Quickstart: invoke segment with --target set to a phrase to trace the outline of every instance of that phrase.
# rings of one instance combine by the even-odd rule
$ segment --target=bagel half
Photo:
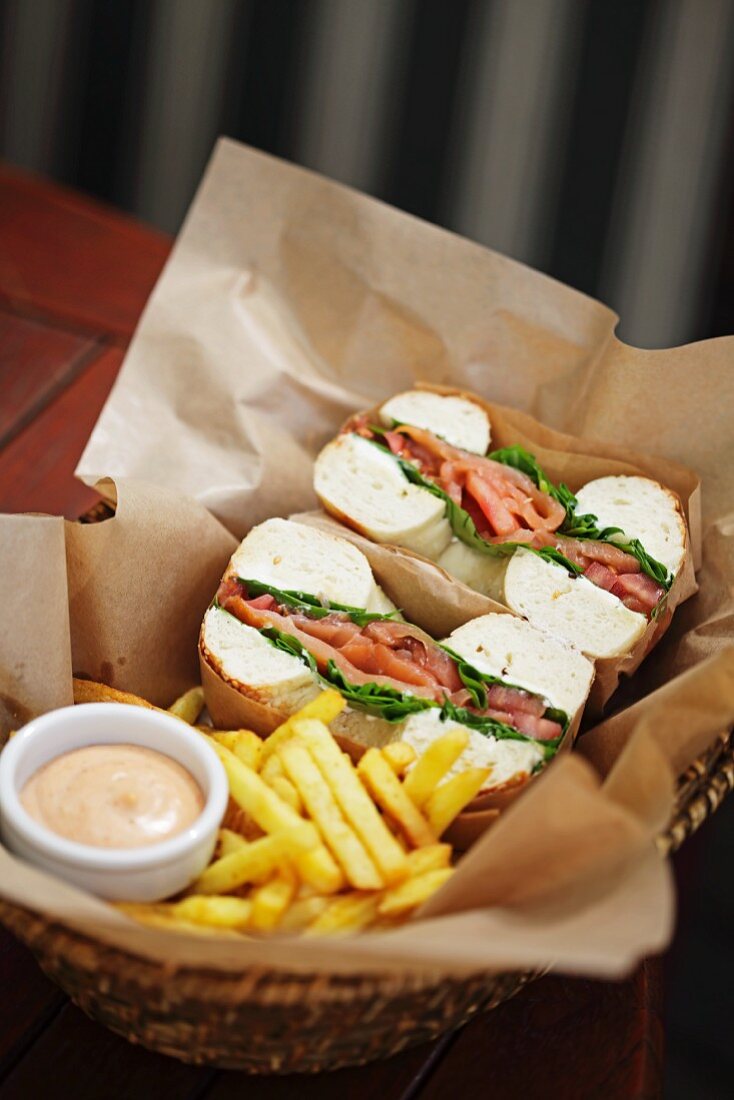
[[[358,611],[353,603],[356,579],[375,605],[388,601],[375,582],[364,556],[352,545],[309,526],[274,519],[251,531],[230,560],[218,597],[206,612],[200,634],[200,658],[206,702],[216,726],[232,728],[248,727],[265,736],[327,686],[338,687],[349,703],[333,724],[334,733],[353,751],[405,738],[420,750],[453,724],[467,728],[470,743],[460,762],[493,768],[483,797],[519,789],[575,734],[594,673],[591,664],[575,651],[541,634],[530,624],[506,614],[487,614],[454,632],[443,647],[417,628],[400,622],[391,611]],[[343,663],[339,643],[326,640],[344,632],[346,622],[349,636],[364,644],[390,648],[390,635],[395,635],[394,648],[404,663],[407,649],[417,656],[415,668],[434,667],[429,660],[421,665],[421,653],[434,652],[441,669],[448,661],[453,671],[437,696],[392,672],[375,673]],[[504,707],[530,702],[534,717],[510,709],[503,720],[465,709],[472,705],[465,685],[478,683],[483,705],[497,715],[500,697]],[[344,560],[352,564],[349,582],[335,563]],[[507,723],[511,721],[533,730],[536,738]],[[382,689],[377,702],[371,691],[376,682]],[[414,657],[403,668],[412,676]],[[376,624],[380,625],[379,642],[372,639]],[[301,587],[308,580],[318,595]],[[462,668],[459,690],[453,678]],[[467,699],[454,707],[450,699]],[[365,568],[355,569],[358,557]]]
[[[316,460],[314,486],[325,509],[372,540],[402,547],[437,563],[451,575],[596,660],[625,660],[662,632],[650,630],[651,620],[670,621],[665,612],[677,602],[667,594],[686,563],[688,540],[680,503],[673,493],[646,477],[606,476],[587,483],[575,497],[564,485],[553,486],[530,453],[515,445],[487,455],[492,430],[486,406],[469,395],[444,395],[426,389],[396,394],[376,410],[350,418],[343,433],[325,447]]]

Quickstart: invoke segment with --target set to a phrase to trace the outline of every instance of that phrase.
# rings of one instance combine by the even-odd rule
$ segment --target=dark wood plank
[[[128,341],[171,247],[169,238],[124,216],[60,187],[6,167],[0,170],[0,237],[4,243],[0,255],[0,298],[18,309],[36,312],[45,319],[60,318],[94,335],[109,334],[124,342]]]
[[[3,983],[3,995],[0,999],[0,1076],[6,1073],[19,1058],[64,1004],[66,999],[59,989],[43,975],[31,953],[4,929],[0,928],[0,971]]]
[[[88,365],[58,397],[0,453],[0,511],[12,512],[25,511],[51,512],[75,519],[98,499],[97,494],[73,478],[73,472],[92,428],[117,374],[123,355],[122,349],[109,348]]]
[[[0,310],[0,449],[40,412],[74,376],[84,362],[98,348],[93,340],[35,321],[28,320]]]
[[[479,1096],[490,1092],[493,1100],[546,1100],[550,1097],[577,1100],[602,1097],[606,1100],[657,1100],[661,1095],[663,1031],[661,1014],[660,961],[650,959],[627,982],[607,983],[550,976],[530,985],[515,999],[474,1020],[462,1032],[417,1096],[422,1100],[443,1100],[450,1096]]]
[[[350,1068],[319,1075],[291,1075],[256,1078],[246,1085],[248,1100],[328,1100],[371,1100],[377,1096],[381,1100],[400,1100],[407,1095],[413,1095],[423,1079],[440,1060],[452,1037],[447,1036],[434,1043],[409,1050],[392,1058],[361,1067]],[[243,1076],[235,1072],[224,1072],[218,1076],[206,1094],[206,1100],[237,1100],[243,1094]]]
[[[201,1095],[215,1072],[207,1068],[189,1066],[131,1044],[90,1020],[75,1006],[69,1003],[59,1013],[36,1041],[32,1048],[3,1081],[0,1090],[3,1100],[26,1100],[33,1097],[43,1097],[47,1100],[64,1100],[68,1096],[78,1100],[130,1100],[133,1096],[137,1100],[187,1100]]]

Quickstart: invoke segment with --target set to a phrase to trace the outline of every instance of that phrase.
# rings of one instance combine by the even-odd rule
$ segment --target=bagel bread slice
[[[411,390],[393,396],[380,407],[379,416],[382,424],[388,427],[395,423],[409,424],[429,431],[454,446],[479,455],[486,455],[491,441],[491,427],[488,415],[482,407],[467,397],[459,396],[445,396],[425,390]]]
[[[618,475],[595,479],[586,483],[576,494],[579,512],[596,515],[599,528],[620,527],[628,539],[637,538],[652,557],[663,564],[674,577],[680,571],[686,551],[686,527],[679,500],[672,492],[653,480],[640,476]]]
[[[377,542],[402,546],[435,561],[451,542],[452,532],[445,515],[445,503],[422,487],[411,484],[391,455],[355,433],[339,436],[327,444],[316,459],[314,470],[315,491],[328,511],[351,527]]]

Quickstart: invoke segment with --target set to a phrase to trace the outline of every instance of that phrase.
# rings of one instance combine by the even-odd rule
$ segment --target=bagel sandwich
[[[483,797],[513,795],[574,737],[593,678],[593,665],[578,652],[508,613],[487,614],[462,626],[442,643],[401,618],[372,576],[367,560],[354,545],[310,526],[283,520],[270,520],[253,529],[236,550],[202,624],[199,647],[202,678],[207,704],[216,726],[248,727],[265,736],[326,687],[338,689],[348,704],[332,725],[346,749],[354,753],[395,740],[407,740],[419,751],[453,725],[466,728],[470,741],[461,763],[492,767]],[[361,607],[353,601],[367,596],[370,607]]]
[[[467,396],[449,396],[417,389],[394,396],[370,416],[361,413],[348,421],[340,435],[326,445],[315,462],[314,486],[323,506],[335,517],[372,540],[404,547],[437,563],[450,574],[596,659],[623,657],[648,641],[651,624],[666,610],[668,593],[688,554],[687,530],[678,497],[658,483],[643,477],[602,477],[588,483],[575,495],[563,484],[553,484],[530,452],[517,444],[491,451],[491,423],[485,406]]]

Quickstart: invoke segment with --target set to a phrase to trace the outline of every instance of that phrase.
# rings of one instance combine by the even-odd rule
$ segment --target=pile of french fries
[[[366,751],[355,766],[327,728],[346,704],[339,693],[328,689],[263,740],[249,730],[219,731],[203,725],[196,726],[216,751],[227,773],[231,798],[212,862],[181,898],[166,903],[121,905],[125,912],[140,921],[158,926],[200,931],[214,929],[228,934],[301,933],[308,935],[339,934],[397,926],[406,920],[452,875],[452,847],[439,838],[485,783],[489,768],[468,768],[447,778],[469,742],[466,731],[456,726],[434,741],[419,758],[411,746],[400,741]],[[101,685],[75,681],[75,701],[144,701]],[[174,703],[169,712],[195,726],[203,707],[201,688],[194,688]]]

